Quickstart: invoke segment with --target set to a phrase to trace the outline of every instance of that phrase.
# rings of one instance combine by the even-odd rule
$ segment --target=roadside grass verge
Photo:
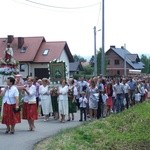
[[[150,148],[150,101],[146,101],[141,104],[138,104],[131,108],[123,112],[118,114],[114,114],[106,118],[101,120],[97,120],[92,122],[88,122],[82,125],[72,129],[68,129],[59,133],[55,136],[52,138],[48,138],[40,142],[35,145],[35,150],[42,150],[40,149],[49,150],[103,150],[146,150]]]

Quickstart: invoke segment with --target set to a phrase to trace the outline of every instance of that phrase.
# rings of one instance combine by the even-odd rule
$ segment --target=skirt
[[[57,96],[51,96],[52,104],[53,112],[58,112],[58,105]]]
[[[4,103],[3,108],[2,123],[2,124],[11,125],[15,125],[17,123],[21,123],[21,117],[20,112],[15,113],[13,112],[13,108],[15,108],[16,104],[10,104]]]
[[[108,97],[108,99],[106,101],[106,105],[110,107],[112,107],[112,97]]]
[[[24,102],[23,105],[22,118],[22,119],[31,120],[37,120],[38,118],[38,114],[36,102],[35,104],[29,104]]]
[[[69,113],[76,113],[77,111],[77,107],[75,102],[73,102],[72,98],[68,98],[68,103],[69,101],[68,105],[69,103]]]

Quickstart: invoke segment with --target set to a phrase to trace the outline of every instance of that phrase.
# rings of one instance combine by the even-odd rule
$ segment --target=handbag
[[[17,113],[21,111],[21,106],[17,107],[19,108],[15,108],[14,106],[13,111],[15,113]]]

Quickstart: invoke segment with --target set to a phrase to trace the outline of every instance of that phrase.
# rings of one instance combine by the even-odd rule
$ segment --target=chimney
[[[22,37],[18,37],[18,49],[21,49],[24,43],[24,38]]]
[[[125,46],[121,46],[122,49],[126,49],[126,44],[123,45]]]
[[[12,35],[8,35],[7,39],[7,43],[12,43],[12,42],[14,38],[14,36]]]
[[[115,45],[111,45],[110,48],[116,48]]]

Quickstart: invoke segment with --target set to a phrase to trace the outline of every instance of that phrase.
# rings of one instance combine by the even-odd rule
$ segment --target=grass
[[[145,150],[149,149],[150,145],[150,101],[146,101],[146,102],[137,105],[119,114],[115,114],[105,119],[101,120],[97,120],[93,122],[86,123],[73,129],[68,129],[58,134],[52,138],[45,139],[45,140],[35,145],[35,150],[42,150],[40,149],[49,150],[103,150]]]

